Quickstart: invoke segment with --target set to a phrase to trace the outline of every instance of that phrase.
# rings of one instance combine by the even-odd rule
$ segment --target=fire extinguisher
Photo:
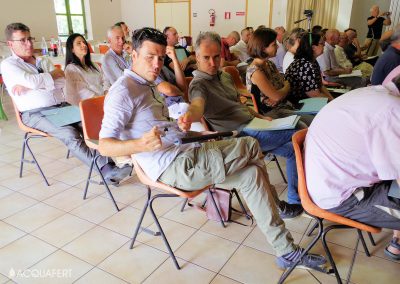
[[[215,26],[215,20],[216,16],[215,15],[215,11],[214,9],[210,9],[209,11],[210,17],[210,25],[211,27]]]

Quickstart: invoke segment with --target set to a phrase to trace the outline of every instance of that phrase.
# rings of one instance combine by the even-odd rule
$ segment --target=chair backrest
[[[54,66],[57,70],[58,69],[62,70],[62,65],[60,64],[54,64]]]
[[[243,91],[247,92],[246,86],[245,86],[241,80],[240,75],[238,69],[234,66],[227,66],[222,68],[223,70],[231,75],[234,82],[235,87],[237,88],[239,92],[243,92]]]
[[[90,139],[94,140],[98,140],[102,122],[104,114],[104,110],[103,109],[105,96],[99,96],[91,98],[84,100],[82,100],[79,105],[80,109],[81,117],[83,132],[85,140]]]
[[[89,53],[94,53],[93,47],[92,47],[91,43],[88,42],[88,45]]]
[[[105,54],[109,49],[109,46],[105,45],[99,45],[99,51],[101,54]]]
[[[188,95],[189,90],[189,86],[191,82],[193,79],[193,77],[185,77],[187,88],[186,87],[185,97],[184,99],[186,100],[186,98],[188,102],[189,100],[189,93]]]
[[[25,125],[22,120],[21,117],[21,115],[14,101],[12,99],[14,109],[15,111],[17,123],[20,129],[25,132],[39,135],[47,137],[50,136],[46,133],[41,131],[30,127]]]
[[[211,186],[206,186],[206,187],[198,190],[190,191],[183,191],[165,184],[156,181],[156,182],[151,180],[144,172],[140,166],[137,162],[135,158],[132,158],[132,160],[136,174],[141,183],[148,186],[164,190],[165,191],[172,193],[184,198],[193,198],[209,188]]]
[[[298,189],[302,205],[305,211],[312,215],[334,222],[356,228],[373,233],[377,233],[381,231],[381,229],[376,227],[370,226],[344,217],[330,212],[323,209],[317,206],[312,200],[309,195],[306,182],[306,178],[304,169],[303,156],[303,147],[306,135],[308,130],[306,128],[295,133],[292,138],[293,146],[295,151],[297,171],[298,173]]]

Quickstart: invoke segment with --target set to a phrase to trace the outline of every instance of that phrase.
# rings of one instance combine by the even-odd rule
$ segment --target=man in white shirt
[[[123,31],[120,26],[113,26],[108,29],[107,34],[109,45],[110,43],[110,48],[105,54],[102,61],[102,69],[104,73],[106,79],[111,86],[119,77],[123,75],[124,69],[129,69],[131,65],[131,60],[130,56],[123,48],[125,41],[125,36]]]
[[[250,38],[252,33],[251,34],[250,28],[247,27],[241,31],[241,39],[236,45],[232,46],[229,48],[231,53],[238,57],[241,62],[246,62],[250,57],[247,51],[247,44]]]
[[[276,40],[278,48],[277,51],[276,56],[269,59],[275,64],[277,68],[280,73],[284,73],[283,70],[283,62],[285,55],[287,51],[283,43],[283,39],[286,32],[285,28],[281,26],[277,27],[276,26],[275,30],[277,33],[277,38]]]
[[[64,72],[59,69],[55,69],[51,62],[46,58],[35,58],[33,55],[33,43],[34,39],[30,34],[30,28],[21,23],[12,23],[7,26],[5,32],[5,38],[13,55],[2,61],[1,67],[1,73],[8,90],[17,108],[21,113],[21,118],[24,124],[30,127],[44,132],[60,140],[66,145],[73,155],[84,163],[90,166],[92,160],[92,156],[90,151],[84,143],[81,131],[79,126],[75,124],[58,127],[52,124],[40,111],[51,109],[56,109],[68,105],[65,101],[65,97],[62,91],[65,83]],[[98,158],[98,164],[107,182],[112,183],[117,183],[130,173],[131,167],[118,168],[105,157]]]

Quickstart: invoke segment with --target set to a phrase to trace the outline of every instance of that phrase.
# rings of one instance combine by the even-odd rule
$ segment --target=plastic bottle
[[[64,52],[62,42],[60,38],[58,38],[58,44],[59,56],[64,56]]]
[[[42,37],[41,47],[42,53],[43,56],[47,56],[48,54],[48,49],[46,41],[44,37]]]
[[[52,56],[56,57],[58,56],[58,52],[57,43],[55,39],[53,38],[55,37],[51,37],[50,50],[52,51],[49,51],[53,54],[51,54]]]

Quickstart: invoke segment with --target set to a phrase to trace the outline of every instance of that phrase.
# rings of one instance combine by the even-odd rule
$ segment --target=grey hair
[[[8,25],[7,26],[5,29],[5,34],[6,40],[11,40],[12,38],[13,33],[17,31],[27,32],[31,32],[30,31],[29,27],[22,23],[12,23]]]
[[[398,24],[394,29],[393,33],[390,39],[392,43],[393,42],[400,42],[400,24]]]
[[[121,30],[122,32],[122,27],[117,25],[116,25],[109,27],[107,30],[107,38],[110,38],[112,36],[112,32],[117,29]]]
[[[195,51],[198,52],[200,48],[200,44],[204,41],[208,40],[217,44],[218,44],[219,47],[221,47],[221,38],[218,33],[209,31],[205,32],[203,32],[199,34],[196,40],[195,45]]]

